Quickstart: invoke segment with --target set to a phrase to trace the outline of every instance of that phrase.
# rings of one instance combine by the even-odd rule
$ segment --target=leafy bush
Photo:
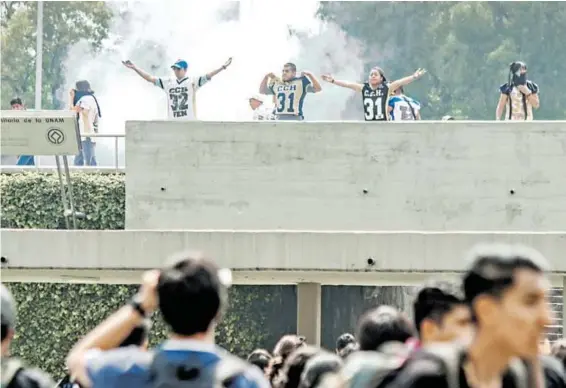
[[[8,285],[18,304],[18,322],[15,340],[12,347],[12,353],[58,377],[62,374],[64,358],[74,343],[111,313],[125,303],[136,291],[136,285],[29,283],[13,283]],[[218,343],[241,356],[258,346],[272,347],[280,334],[296,331],[296,295],[294,286],[240,286],[230,289],[230,307],[217,332]],[[59,229],[65,227],[57,175],[26,173],[1,176],[2,227]],[[74,196],[77,209],[87,214],[87,218],[78,222],[81,229],[123,229],[125,220],[125,193],[124,176],[117,174],[109,175],[79,173],[73,174]],[[151,343],[156,344],[166,336],[167,329],[156,313],[151,334]]]

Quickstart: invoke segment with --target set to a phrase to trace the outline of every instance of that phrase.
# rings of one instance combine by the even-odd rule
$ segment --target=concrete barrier
[[[321,230],[430,230],[531,231],[566,230],[566,122],[459,122],[369,123],[360,122],[304,123],[238,123],[153,121],[149,122],[126,122],[127,185],[127,229],[278,229]]]

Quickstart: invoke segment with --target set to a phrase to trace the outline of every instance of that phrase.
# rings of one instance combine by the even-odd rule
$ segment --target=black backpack
[[[153,388],[225,388],[232,387],[236,378],[244,374],[248,367],[246,363],[238,358],[228,353],[222,355],[219,361],[206,364],[202,362],[198,356],[190,356],[181,363],[171,362],[164,353],[158,351],[155,354],[152,362],[150,366],[150,386]]]

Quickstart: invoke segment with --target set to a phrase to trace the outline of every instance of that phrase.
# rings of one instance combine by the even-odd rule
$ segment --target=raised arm
[[[361,92],[363,87],[363,85],[362,84],[346,81],[338,80],[334,79],[334,77],[330,75],[322,75],[321,78],[325,81],[336,85],[341,87],[348,88],[357,92]]]
[[[538,85],[537,87],[534,83],[532,87],[533,91],[526,85],[521,85],[518,87],[520,91],[524,94],[528,102],[531,104],[534,109],[538,109],[540,105],[540,103],[538,95]]]
[[[126,67],[133,70],[141,77],[145,80],[151,83],[155,84],[158,78],[154,76],[147,73],[143,70],[139,68],[129,60],[122,61],[122,62]]]
[[[269,73],[265,75],[260,84],[259,91],[260,94],[272,94],[269,89],[268,84],[269,80],[272,79],[273,79],[277,77],[273,74],[275,73]]]
[[[310,80],[312,84],[312,89],[314,93],[320,92],[322,89],[322,88],[319,82],[316,78],[312,73],[312,72],[307,71],[303,71],[301,75],[305,76],[310,79]]]
[[[395,90],[399,88],[400,87],[407,85],[416,80],[422,77],[426,72],[427,71],[423,69],[419,69],[415,71],[413,75],[402,78],[398,80],[394,81],[389,84],[390,90]]]
[[[230,57],[225,63],[225,64],[221,66],[221,67],[206,74],[207,79],[209,80],[216,75],[222,71],[227,69],[227,68],[232,62],[232,58]]]

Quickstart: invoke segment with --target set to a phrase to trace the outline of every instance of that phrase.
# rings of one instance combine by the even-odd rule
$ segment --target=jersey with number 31
[[[186,77],[182,79],[170,78],[158,78],[155,85],[164,90],[167,96],[168,110],[168,118],[175,120],[196,120],[196,91],[205,84],[208,80],[207,76],[202,76],[197,79]]]
[[[362,98],[365,120],[368,121],[387,121],[389,118],[388,110],[389,88],[389,84],[382,83],[374,89],[371,87],[369,83],[365,83],[362,88]]]

